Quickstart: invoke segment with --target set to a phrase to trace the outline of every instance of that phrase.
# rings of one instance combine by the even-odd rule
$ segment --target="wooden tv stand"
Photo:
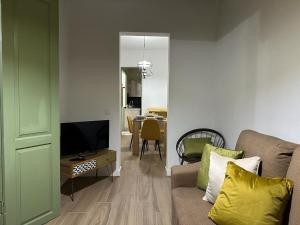
[[[60,162],[61,171],[61,175],[62,175],[70,179],[71,179],[71,196],[72,202],[74,199],[74,178],[78,177],[83,175],[94,171],[96,172],[96,177],[98,174],[98,169],[100,169],[109,166],[111,174],[112,180],[113,182],[113,165],[116,161],[116,151],[110,150],[99,150],[99,152],[95,154],[86,156],[85,155],[84,159],[79,159],[78,156],[74,155],[63,157]]]

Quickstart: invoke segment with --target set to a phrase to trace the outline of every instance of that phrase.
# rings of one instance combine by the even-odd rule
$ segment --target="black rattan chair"
[[[184,156],[184,149],[183,140],[187,138],[202,138],[200,137],[207,138],[211,138],[211,142],[213,146],[224,148],[225,144],[225,140],[223,136],[218,132],[214,130],[205,128],[200,128],[202,129],[198,129],[192,130],[182,135],[179,139],[176,144],[176,150],[178,154],[180,161],[180,162],[182,166],[184,162],[193,163],[200,161],[201,161],[201,157],[188,157]]]

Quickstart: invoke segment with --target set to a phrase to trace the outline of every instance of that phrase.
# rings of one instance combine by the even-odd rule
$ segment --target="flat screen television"
[[[96,152],[109,147],[109,120],[103,120],[101,121],[87,121],[81,122],[61,123],[61,137],[60,142],[61,152],[61,156],[72,155],[86,155],[96,153]]]

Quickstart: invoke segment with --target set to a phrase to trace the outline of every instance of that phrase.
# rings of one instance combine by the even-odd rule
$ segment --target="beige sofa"
[[[265,135],[249,130],[245,130],[240,135],[236,145],[236,149],[241,149],[245,151],[245,157],[258,156],[262,157],[262,169],[260,172],[262,176],[273,177],[287,177],[294,181],[294,190],[290,210],[286,213],[285,224],[292,225],[300,225],[300,149],[299,145],[281,140],[277,138]],[[212,207],[210,203],[203,201],[202,198],[205,192],[196,188],[196,181],[199,167],[199,163],[177,166],[172,168],[172,173],[171,177],[172,181],[172,225],[215,225],[208,217],[208,213]]]

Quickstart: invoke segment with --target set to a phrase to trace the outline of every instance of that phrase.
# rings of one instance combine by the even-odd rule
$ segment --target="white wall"
[[[120,107],[119,48],[118,44],[119,32],[134,32],[171,33],[170,56],[168,139],[167,169],[179,162],[175,149],[175,144],[180,135],[189,130],[198,127],[209,127],[217,129],[224,134],[229,147],[234,147],[238,135],[242,129],[249,128],[300,143],[300,105],[299,101],[300,91],[300,47],[299,43],[300,35],[299,23],[300,19],[300,2],[291,0],[284,1],[280,0],[251,1],[241,0],[223,0],[218,8],[218,1],[205,0],[201,1],[157,0],[102,1],[96,0],[62,0],[60,9],[61,79],[61,121],[68,121],[99,119],[110,119],[110,147],[118,151],[117,168],[120,164]],[[218,41],[216,41],[217,17],[220,17]]]
[[[168,90],[169,62],[168,58],[169,50],[167,45],[165,49],[148,49],[145,53],[145,58],[153,64],[152,72],[153,70],[153,76],[142,79],[142,113],[144,114],[147,110],[147,108],[160,107],[168,108]],[[120,53],[121,67],[137,67],[137,63],[143,59],[141,50],[131,50],[122,48],[122,41],[121,44],[121,51]]]
[[[292,141],[300,143],[300,122],[299,118],[300,112],[300,104],[299,100],[300,92],[300,65],[299,61],[300,55],[300,31],[299,27],[300,15],[300,2],[291,0],[285,1],[252,1],[226,0],[221,3],[220,36],[217,45],[219,92],[219,104],[221,109],[217,115],[218,123],[218,129],[222,131],[227,139],[228,145],[233,147],[240,131],[247,128],[253,129]]]
[[[216,103],[215,67],[216,57],[216,46],[214,42],[174,40],[171,43],[171,60],[170,71],[172,75],[169,81],[169,93],[170,97],[169,102],[169,109],[170,113],[168,117],[168,158],[167,165],[168,173],[170,173],[171,166],[179,164],[179,159],[176,153],[175,155],[176,143],[179,137],[190,130],[198,128],[210,128],[215,129],[216,125],[215,122],[217,104]]]
[[[234,147],[239,133],[244,129],[253,129],[253,126],[255,119],[254,111],[256,94],[256,84],[257,44],[256,40],[257,28],[256,26],[257,20],[256,16],[244,21],[243,26],[236,28],[217,42],[216,44],[217,66],[216,77],[217,75],[216,90],[218,97],[216,103],[217,106],[216,113],[217,128],[224,136],[229,147]]]
[[[119,65],[119,32],[136,32],[171,33],[171,53],[174,49],[177,53],[172,55],[170,64],[176,67],[170,71],[170,81],[180,87],[176,78],[181,80],[186,76],[201,74],[202,67],[198,67],[196,72],[192,65],[193,59],[185,58],[202,52],[200,44],[197,49],[193,49],[194,41],[214,41],[216,37],[216,29],[218,6],[218,0],[201,0],[197,1],[191,0],[184,1],[178,0],[130,0],[126,1],[120,0],[109,1],[97,0],[60,0],[60,52],[61,84],[60,88],[61,102],[61,121],[72,121],[106,119],[110,119],[110,148],[117,150],[117,169],[120,165],[120,116],[120,88]],[[199,89],[200,94],[189,97],[188,104],[181,101],[175,102],[179,95],[174,95],[174,90],[170,90],[169,125],[168,140],[170,148],[168,148],[168,162],[170,167],[176,156],[176,152],[174,148],[174,142],[180,132],[197,125],[186,123],[185,120],[192,120],[191,116],[187,119],[181,115],[180,120],[176,120],[183,104],[191,111],[199,111],[195,103],[203,91]],[[182,53],[176,49],[184,49],[185,44],[189,50]],[[179,127],[180,131],[174,131],[171,127]],[[194,121],[198,120],[198,115],[194,114]],[[205,45],[203,52],[207,51]],[[177,66],[183,65],[185,69]]]

